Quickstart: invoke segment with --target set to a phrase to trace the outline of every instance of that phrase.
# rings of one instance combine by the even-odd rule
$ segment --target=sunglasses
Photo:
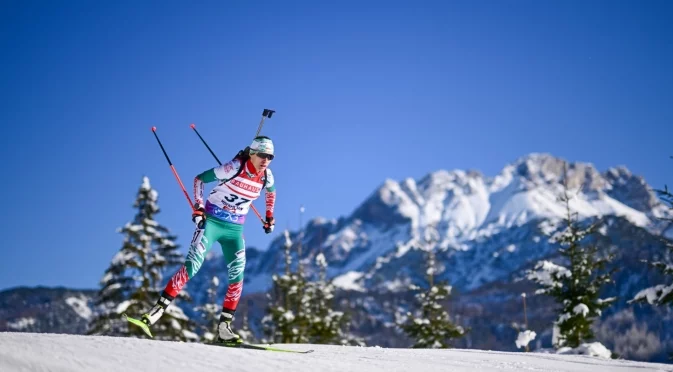
[[[267,159],[272,160],[274,159],[274,155],[270,154],[262,153],[256,153],[257,156],[263,159]]]

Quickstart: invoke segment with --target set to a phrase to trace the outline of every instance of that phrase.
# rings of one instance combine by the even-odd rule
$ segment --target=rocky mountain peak
[[[603,176],[609,185],[606,191],[608,195],[621,202],[641,212],[648,212],[654,209],[659,203],[656,195],[652,190],[643,177],[632,174],[626,167],[620,166],[608,169]]]
[[[504,168],[503,173],[514,178],[520,177],[523,185],[528,189],[543,186],[561,184],[564,176],[564,169],[567,165],[567,178],[568,186],[572,189],[581,189],[586,192],[602,190],[608,184],[600,173],[592,164],[580,162],[569,162],[561,158],[553,156],[547,153],[532,153],[518,159]]]

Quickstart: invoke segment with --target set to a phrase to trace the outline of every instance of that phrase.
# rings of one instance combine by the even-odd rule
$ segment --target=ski
[[[304,350],[295,350],[285,349],[268,346],[251,344],[243,342],[239,343],[226,344],[214,343],[204,343],[207,345],[222,347],[237,348],[243,348],[248,349],[268,351],[279,352],[286,352],[293,353],[306,354],[314,352],[314,349]]]
[[[152,335],[148,326],[140,320],[129,316],[125,313],[121,315],[130,323],[139,327],[151,338],[153,338],[153,335]]]
[[[284,352],[306,354],[310,353],[315,351],[313,349],[307,350],[293,350],[278,348],[270,346],[258,345],[241,342],[239,343],[224,344],[218,343],[203,343],[206,345],[217,346],[221,347],[242,348],[248,349],[269,351],[280,352]],[[141,328],[150,338],[154,338],[153,337],[148,326],[140,320],[129,316],[125,313],[121,315],[130,323]]]

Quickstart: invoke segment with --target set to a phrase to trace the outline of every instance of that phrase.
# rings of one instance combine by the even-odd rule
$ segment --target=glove
[[[266,218],[266,222],[263,226],[265,233],[267,234],[271,233],[274,229],[274,227],[275,221],[273,216],[267,216]]]
[[[194,206],[194,210],[192,214],[192,220],[196,225],[198,229],[203,229],[205,225],[206,220],[205,211],[204,207],[201,204],[197,203]]]

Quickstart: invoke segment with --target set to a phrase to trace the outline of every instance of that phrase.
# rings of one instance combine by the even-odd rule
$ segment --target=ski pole
[[[221,161],[220,161],[212,150],[203,138],[196,129],[195,124],[192,123],[190,126],[193,129],[210,152],[218,163],[220,165],[222,165]],[[267,223],[262,219],[261,215],[257,210],[253,204],[251,203],[250,205],[254,212],[262,223],[263,224]]]
[[[263,111],[261,120],[256,133],[255,137],[259,136],[259,134],[262,128],[265,118],[271,118],[274,112],[276,111],[268,109],[264,109]]]
[[[179,177],[175,168],[167,154],[157,134],[156,133],[156,128],[154,125],[151,129],[161,148],[168,162],[170,167],[182,190],[185,196],[186,197],[192,211],[194,211],[194,206],[182,182]]]
[[[206,142],[196,129],[195,126],[196,125],[192,123],[190,126],[196,133],[208,150],[218,163],[220,165],[222,165],[222,163],[217,157],[213,151]]]

